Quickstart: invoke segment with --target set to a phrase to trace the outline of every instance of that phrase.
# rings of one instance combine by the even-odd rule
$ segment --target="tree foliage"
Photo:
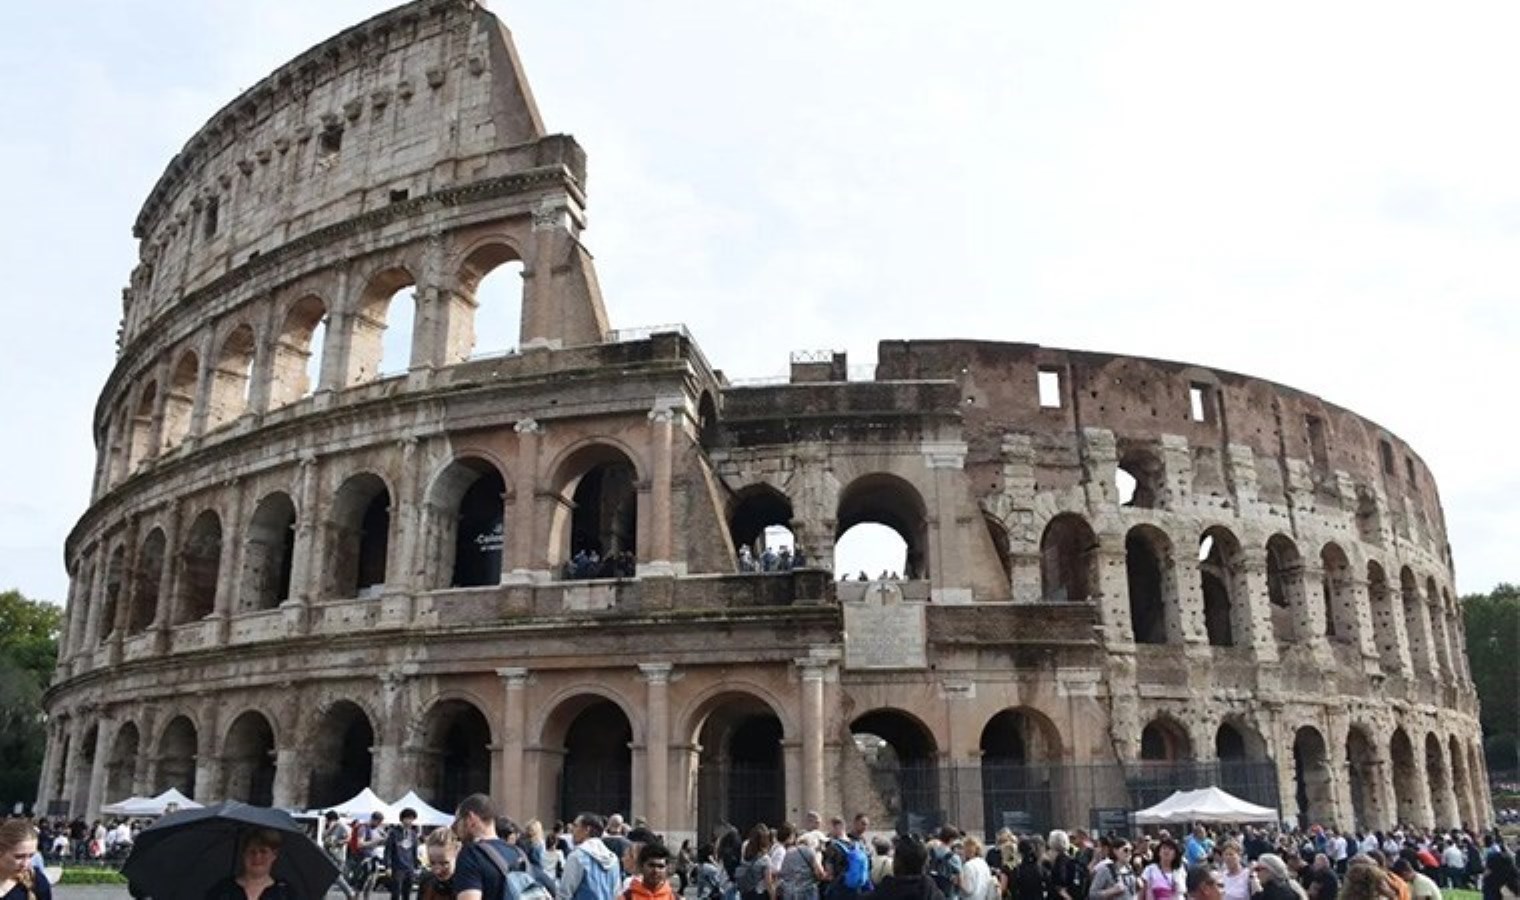
[[[1481,706],[1481,718],[1490,771],[1504,771],[1520,768],[1517,750],[1520,746],[1520,586],[1502,582],[1491,593],[1469,595],[1463,598],[1466,646],[1473,679]]]
[[[16,590],[0,592],[0,808],[8,809],[15,802],[34,803],[45,749],[45,728],[42,715],[41,697],[51,679],[57,656],[57,642],[62,620],[62,610],[53,604],[29,599]]]

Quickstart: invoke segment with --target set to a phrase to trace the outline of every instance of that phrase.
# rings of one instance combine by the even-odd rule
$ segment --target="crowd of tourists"
[[[95,861],[109,862],[123,860],[129,854],[137,833],[147,824],[141,819],[99,819],[89,822],[82,818],[68,819],[43,817],[36,820],[35,827],[38,832],[38,851],[46,862],[57,865]]]
[[[793,546],[782,545],[778,550],[766,545],[757,556],[748,545],[741,545],[738,552],[738,562],[740,573],[767,573],[786,572],[806,567],[807,560],[805,552],[800,544]]]
[[[564,565],[561,575],[566,580],[579,580],[629,578],[636,576],[636,562],[633,553],[626,551],[602,555],[595,549],[582,549],[575,552]]]

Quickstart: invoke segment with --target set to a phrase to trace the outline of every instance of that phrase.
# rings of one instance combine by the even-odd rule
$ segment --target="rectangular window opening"
[[[1062,407],[1061,374],[1059,370],[1042,368],[1038,372],[1038,387],[1039,403],[1042,408],[1058,408]]]
[[[211,196],[206,202],[203,215],[203,238],[210,239],[215,235],[219,226],[219,199]]]
[[[1328,449],[1323,419],[1308,414],[1305,418],[1312,464],[1316,471],[1323,472],[1328,471]]]
[[[1413,490],[1417,488],[1416,467],[1411,457],[1405,457],[1407,479],[1410,489]]]
[[[1380,446],[1381,464],[1385,474],[1391,476],[1396,476],[1397,472],[1395,467],[1393,451],[1390,443],[1385,440],[1380,440]]]
[[[1209,386],[1195,383],[1190,386],[1189,396],[1190,406],[1190,415],[1193,422],[1205,422],[1210,421],[1208,406],[1208,399]]]
[[[404,202],[409,199],[409,189],[394,189],[389,192],[389,202],[394,203]]]
[[[320,156],[329,157],[338,154],[341,148],[342,138],[342,128],[327,128],[320,132],[318,140],[318,151]]]

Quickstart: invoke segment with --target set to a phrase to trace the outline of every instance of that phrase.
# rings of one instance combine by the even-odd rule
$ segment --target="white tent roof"
[[[175,789],[171,788],[158,796],[149,798],[132,797],[101,809],[103,813],[129,817],[153,817],[163,815],[170,805],[176,805],[178,809],[191,809],[203,806]]]
[[[399,818],[401,809],[410,808],[418,813],[417,824],[421,826],[448,826],[453,824],[454,816],[436,809],[420,797],[413,789],[391,805]]]
[[[312,810],[313,814],[319,816],[329,810],[336,812],[342,817],[367,819],[376,811],[383,813],[387,822],[395,821],[397,812],[392,806],[377,795],[367,786],[360,793],[341,804]]]
[[[1198,821],[1236,823],[1247,822],[1278,822],[1278,810],[1252,804],[1213,786],[1203,789],[1177,792],[1151,808],[1137,812],[1134,817],[1136,824],[1145,825]]]

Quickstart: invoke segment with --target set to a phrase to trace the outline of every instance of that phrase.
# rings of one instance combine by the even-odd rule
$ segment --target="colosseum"
[[[788,378],[749,384],[727,380],[683,327],[613,329],[584,238],[588,157],[572,137],[546,133],[508,30],[475,0],[417,0],[352,27],[285,64],[212,117],[170,162],[134,222],[140,257],[124,293],[118,358],[97,400],[92,501],[66,542],[70,589],[39,797],[54,812],[94,814],[104,803],[174,787],[194,796],[312,809],[370,787],[389,798],[414,788],[440,808],[485,789],[521,819],[620,809],[678,837],[730,822],[798,820],[806,810],[871,812],[880,825],[1044,828],[1106,824],[1181,787],[1215,783],[1304,824],[1484,826],[1492,816],[1442,510],[1433,476],[1413,450],[1383,427],[1310,394],[1252,377],[1168,361],[974,340],[883,340],[872,377],[860,378],[840,353],[793,353]],[[833,563],[840,537],[866,523],[892,529],[907,547],[900,577],[840,580]],[[520,313],[518,347],[487,346],[476,319]],[[477,301],[478,286],[499,269],[522,293],[507,311]],[[789,532],[802,557],[760,572],[743,563]],[[386,358],[386,329],[411,339],[409,358]]]

